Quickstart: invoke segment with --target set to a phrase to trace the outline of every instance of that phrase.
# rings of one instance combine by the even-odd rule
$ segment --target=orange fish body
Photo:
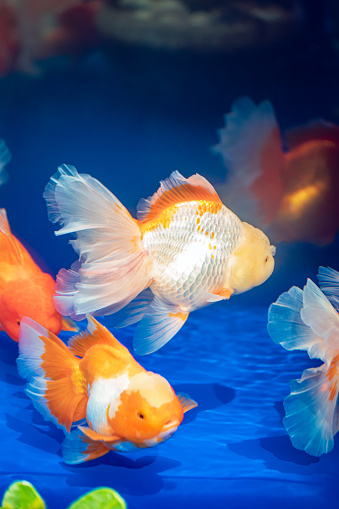
[[[241,98],[234,103],[231,112],[225,118],[226,126],[219,131],[220,141],[214,148],[223,158],[228,174],[226,182],[219,187],[219,193],[243,218],[250,217],[255,224],[266,227],[275,242],[284,241],[305,241],[317,244],[331,243],[339,229],[339,208],[337,194],[339,183],[339,127],[334,124],[320,120],[289,131],[282,136],[270,101],[264,101],[257,106],[248,98]],[[288,150],[283,151],[283,139]]]
[[[61,315],[54,309],[53,300],[55,282],[51,276],[41,271],[19,240],[11,233],[5,210],[0,209],[0,326],[14,340],[18,342],[20,323],[23,316],[29,316],[44,325],[48,326],[50,330],[56,333],[60,332],[62,321]]]
[[[168,382],[160,375],[147,371],[135,360],[126,348],[117,341],[108,330],[93,318],[89,317],[88,330],[70,339],[68,347],[58,338],[29,318],[24,318],[21,323],[18,364],[19,374],[30,381],[26,392],[32,399],[34,405],[42,414],[46,420],[50,420],[67,431],[63,446],[63,458],[68,463],[78,463],[99,457],[111,450],[124,451],[153,446],[169,438],[176,430],[182,421],[184,412],[195,407],[196,403],[183,394],[177,396]],[[83,419],[87,420],[88,426],[78,425],[75,430],[70,432],[72,424]]]

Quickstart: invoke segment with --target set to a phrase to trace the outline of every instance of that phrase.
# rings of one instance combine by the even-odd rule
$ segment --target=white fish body
[[[242,221],[223,204],[211,184],[200,175],[194,175],[187,179],[177,172],[161,183],[160,189],[152,196],[138,203],[138,220],[133,219],[123,205],[100,183],[88,175],[79,175],[74,167],[62,166],[47,186],[44,194],[48,207],[50,221],[61,223],[63,227],[56,234],[77,232],[77,239],[71,242],[79,257],[78,265],[69,271],[62,269],[58,274],[56,290],[55,306],[65,316],[69,315],[73,318],[81,318],[87,313],[98,315],[115,314],[115,326],[123,326],[140,321],[134,332],[134,350],[140,354],[150,353],[157,350],[172,338],[182,326],[191,311],[218,300],[227,299],[234,293],[241,293],[264,282],[273,271],[275,249],[261,231]]]

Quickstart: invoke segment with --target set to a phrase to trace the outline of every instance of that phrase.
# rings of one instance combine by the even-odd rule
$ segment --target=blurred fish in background
[[[251,46],[259,46],[273,42],[290,35],[295,32],[301,21],[302,17],[299,3],[293,0],[289,0],[281,2],[263,2],[242,0],[238,1],[208,0],[105,0],[98,14],[97,26],[101,34],[114,41],[119,41],[135,45],[139,45],[170,50],[185,50],[209,52],[230,51]]]
[[[339,126],[323,120],[318,120],[288,131],[282,135],[270,101],[263,101],[257,107],[250,98],[244,97],[234,102],[230,113],[225,116],[225,127],[219,130],[220,141],[212,150],[221,155],[228,172],[225,181],[218,189],[222,199],[244,219],[249,218],[256,224],[266,228],[274,242],[285,241],[305,241],[320,245],[331,243],[339,229],[339,204],[338,200],[339,180]]]
[[[5,75],[15,70],[32,74],[39,72],[38,61],[65,54],[77,56],[96,44],[98,37],[94,22],[96,12],[101,2],[97,0],[90,1],[72,0],[2,0],[0,4],[0,76]]]

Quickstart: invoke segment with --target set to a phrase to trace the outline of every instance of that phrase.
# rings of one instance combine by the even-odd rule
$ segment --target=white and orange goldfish
[[[297,287],[292,287],[289,291],[282,294],[275,303],[270,306],[268,316],[268,331],[273,341],[281,345],[288,350],[306,350],[310,358],[322,359],[323,363],[319,367],[307,369],[303,372],[301,379],[294,380],[290,383],[291,393],[284,401],[286,415],[283,422],[294,446],[298,449],[306,451],[310,455],[319,456],[332,450],[334,446],[334,435],[339,431],[339,408],[338,404],[339,370],[339,273],[332,269],[320,267],[318,276],[323,292],[309,279],[303,290]],[[329,300],[325,294],[329,294]]]
[[[25,317],[21,323],[19,342],[20,353],[17,362],[20,375],[29,381],[26,392],[31,398],[34,405],[45,419],[53,422],[67,432],[63,445],[63,456],[66,463],[78,463],[100,457],[111,450],[126,452],[139,448],[152,447],[166,440],[175,432],[182,421],[184,413],[198,405],[185,394],[176,395],[168,382],[161,375],[146,371],[104,326],[89,316],[87,330],[72,338],[67,347],[62,341],[33,320]],[[83,419],[87,420],[88,426],[80,425],[74,430],[70,432],[72,424]]]
[[[177,171],[161,183],[160,189],[151,197],[140,201],[138,207],[138,220],[133,219],[125,207],[100,183],[89,175],[79,175],[74,167],[63,165],[47,186],[44,193],[51,222],[61,222],[62,226],[57,235],[76,232],[78,238],[71,243],[79,256],[79,264],[69,271],[61,270],[57,278],[55,305],[61,313],[74,318],[87,314],[104,315],[119,312],[117,318],[122,326],[140,321],[134,332],[134,349],[139,354],[147,354],[157,350],[172,338],[185,322],[190,312],[208,304],[225,299],[229,299],[231,295],[244,292],[264,282],[273,272],[275,249],[262,231],[242,221],[223,204],[211,184],[203,177],[197,174],[186,179]]]
[[[320,245],[331,243],[339,229],[339,208],[337,196],[339,184],[339,126],[323,120],[319,120],[281,134],[271,103],[265,100],[257,106],[246,96],[235,101],[229,114],[225,115],[225,127],[219,130],[220,143],[212,148],[221,155],[228,172],[225,182],[218,187],[219,194],[234,210],[245,218],[249,217],[253,223],[265,228],[274,242],[285,241],[305,241]],[[287,151],[283,151],[283,145],[287,147]]]

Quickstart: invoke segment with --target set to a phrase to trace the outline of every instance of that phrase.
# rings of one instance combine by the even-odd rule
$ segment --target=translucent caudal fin
[[[141,243],[141,232],[137,221],[132,218],[127,210],[111,192],[95,179],[88,175],[79,175],[74,167],[62,165],[46,187],[44,194],[47,203],[49,218],[53,223],[58,222],[63,226],[55,235],[75,233],[77,238],[71,242],[75,250],[79,255],[79,265],[67,273],[63,270],[59,275],[57,282],[55,304],[62,314],[66,313],[73,318],[82,317],[87,313],[99,315],[109,314],[120,310],[151,283],[151,262]]]
[[[72,423],[86,417],[86,407],[88,398],[86,383],[79,370],[79,360],[74,357],[63,342],[32,319],[25,317],[21,320],[19,340],[19,355],[17,362],[19,374],[29,382],[25,391],[31,399],[36,409],[42,414],[45,419],[53,422],[59,427],[64,428],[69,431]]]
[[[271,103],[263,100],[257,107],[249,97],[243,97],[238,99],[233,103],[231,112],[225,115],[225,127],[218,131],[220,142],[213,147],[213,151],[221,155],[228,173],[226,183],[217,189],[223,202],[238,214],[242,219],[247,220],[254,224],[269,224],[274,218],[279,208],[283,195],[283,189],[281,174],[284,164],[284,155],[282,149],[281,135]]]
[[[328,370],[326,364],[316,368],[305,370],[300,380],[293,380],[290,385],[291,389],[290,395],[285,399],[284,404],[286,415],[283,422],[294,446],[298,449],[306,451],[309,455],[319,456],[332,450],[334,444],[333,439],[334,435],[337,431],[337,412],[336,408],[338,393],[338,357],[335,357],[332,362]]]
[[[333,356],[333,350],[328,348],[322,337],[317,335],[303,320],[301,316],[301,312],[303,305],[304,292],[299,287],[292,287],[289,291],[280,295],[277,301],[270,306],[268,313],[268,332],[274,342],[281,345],[288,350],[306,350],[311,358],[318,358],[327,363]]]
[[[339,272],[329,267],[319,267],[318,275],[318,279],[321,290],[325,294],[337,311],[339,311]]]
[[[306,324],[311,328],[314,333],[323,339],[325,345],[331,349],[339,351],[339,315],[322,291],[309,279],[304,287],[303,300],[303,307],[301,311],[301,317],[305,324]]]

